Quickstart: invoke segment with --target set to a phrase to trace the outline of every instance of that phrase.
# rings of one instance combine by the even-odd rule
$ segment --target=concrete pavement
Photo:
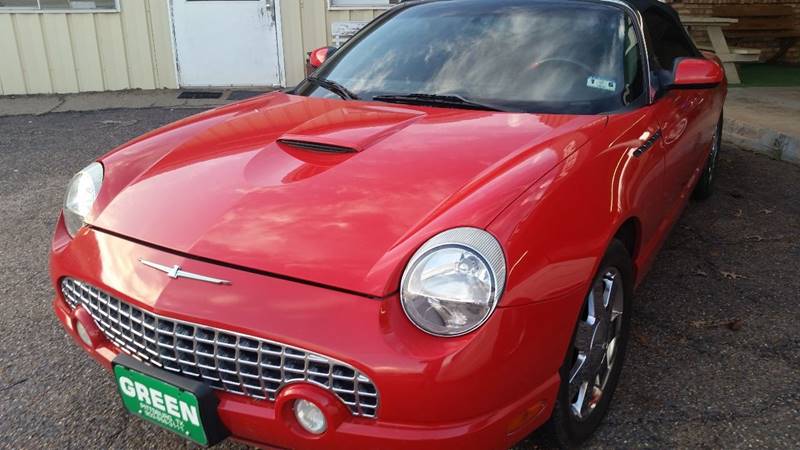
[[[771,157],[800,165],[800,88],[762,87],[752,87],[750,88],[731,88],[725,108],[725,134],[727,139],[744,148],[771,156]]]
[[[797,188],[800,168],[725,144],[721,155],[716,195],[706,202],[691,204],[665,246],[635,299],[633,338],[611,413],[589,446],[595,448],[796,448],[800,432],[800,338],[798,334],[800,285],[800,192]],[[95,449],[192,448],[171,433],[124,414],[112,378],[68,338],[51,313],[50,302],[54,292],[48,274],[48,255],[51,233],[63,201],[65,187],[74,172],[113,147],[154,128],[200,111],[170,107],[57,113],[0,117],[0,380],[0,449],[78,448]],[[538,436],[521,444],[516,450],[543,448]],[[221,448],[242,448],[230,441]]]
[[[750,88],[732,87],[730,91],[725,111],[726,122],[725,131],[726,138],[740,147],[768,155],[774,158],[800,164],[800,88]],[[128,91],[59,95],[48,95],[0,97],[0,116],[27,115],[37,115],[56,112],[94,111],[127,108],[131,109],[156,107],[177,109],[186,108],[206,108],[220,106],[231,102],[231,95],[240,91],[224,88],[220,99],[179,99],[180,90]]]
[[[235,93],[244,92],[257,92],[252,91],[229,89],[217,90],[192,90],[192,92],[221,92],[221,97],[217,99],[181,99],[177,97],[186,90],[138,90],[56,95],[0,96],[0,116],[33,115],[62,112],[92,111],[118,109],[161,108],[206,108],[219,106],[232,102],[228,99]]]

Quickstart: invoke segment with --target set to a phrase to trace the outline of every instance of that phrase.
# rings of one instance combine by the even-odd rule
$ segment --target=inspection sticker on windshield
[[[616,91],[616,82],[612,80],[605,79],[598,77],[589,77],[587,80],[587,86],[591,88],[599,89],[613,92]]]

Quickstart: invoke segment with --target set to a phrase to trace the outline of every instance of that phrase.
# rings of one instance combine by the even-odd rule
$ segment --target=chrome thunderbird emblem
[[[167,274],[167,276],[173,279],[183,278],[221,285],[231,285],[230,281],[205,276],[192,273],[181,270],[181,267],[177,265],[170,267],[148,261],[140,258],[139,261],[146,266],[158,270]]]

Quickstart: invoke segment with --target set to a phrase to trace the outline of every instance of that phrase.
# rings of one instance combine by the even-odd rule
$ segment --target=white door
[[[173,23],[179,79],[181,87],[238,86],[265,86],[282,85],[277,30],[275,4],[278,0],[172,0]]]

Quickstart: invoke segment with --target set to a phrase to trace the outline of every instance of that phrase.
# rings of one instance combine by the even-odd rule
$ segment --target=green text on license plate
[[[134,414],[181,435],[202,445],[208,445],[208,440],[202,424],[199,403],[195,395],[164,382],[119,365],[114,365],[114,371],[118,387],[124,404],[128,411]]]

